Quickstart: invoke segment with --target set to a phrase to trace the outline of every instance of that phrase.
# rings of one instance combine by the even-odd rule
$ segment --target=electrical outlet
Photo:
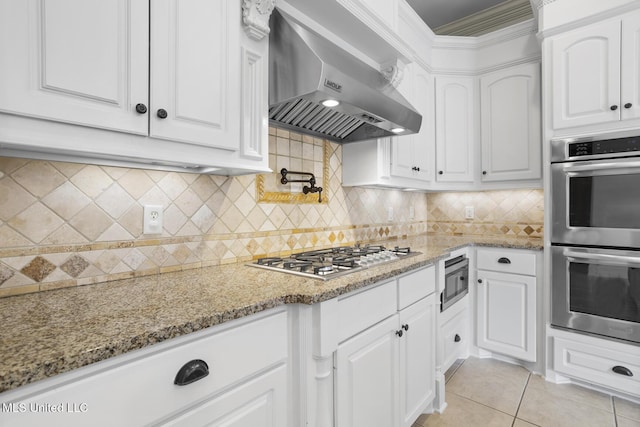
[[[474,208],[473,206],[465,206],[465,219],[474,219],[475,215]]]
[[[409,209],[409,219],[414,219],[415,215],[415,211],[414,206],[410,206]]]
[[[393,207],[389,206],[387,209],[387,219],[388,221],[392,221],[394,216]]]
[[[162,234],[163,230],[163,205],[144,205],[143,214],[143,234]]]

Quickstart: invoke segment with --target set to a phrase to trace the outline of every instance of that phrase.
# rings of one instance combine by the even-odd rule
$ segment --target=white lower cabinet
[[[435,281],[434,266],[402,277],[397,281],[398,291],[402,305],[398,307],[398,311],[338,344],[335,354],[335,418],[337,427],[367,427],[372,426],[399,427],[410,427],[432,402],[435,396]],[[395,281],[352,296],[352,302],[368,300],[368,304],[359,304],[359,310],[364,312],[373,305],[366,293],[391,285],[397,286]],[[400,308],[409,301],[403,296],[408,288],[415,299],[405,308]],[[416,292],[416,287],[421,285],[422,293]]]
[[[468,327],[469,318],[468,311],[468,298],[465,298],[440,315],[441,319],[439,328],[440,338],[438,342],[439,361],[438,365],[443,373],[449,369],[457,359],[468,357],[468,344],[471,340],[469,336]]]
[[[184,426],[269,427],[286,425],[287,398],[286,394],[287,382],[287,365],[280,365],[250,380],[215,398],[209,400],[162,424],[168,426]]]
[[[398,316],[395,315],[375,325],[339,346],[336,352],[336,426],[347,427],[382,425],[392,427],[398,426],[399,416],[398,410],[399,402],[399,337],[395,334],[400,332]]]
[[[195,426],[199,425],[222,426],[286,426],[288,422],[288,321],[287,310],[282,308],[191,334],[82,368],[1,394],[2,414],[0,425],[15,426],[142,426],[152,425]],[[198,379],[185,385],[176,385],[174,381],[180,369],[187,364]],[[207,372],[201,362],[196,365],[193,361],[203,361],[209,367]]]
[[[640,350],[636,346],[556,329],[548,329],[551,337],[553,361],[552,366],[553,371],[569,377],[628,394],[637,398],[640,397]]]
[[[537,301],[536,254],[527,251],[487,249],[481,248],[477,250],[477,286],[476,290],[477,316],[477,347],[526,361],[535,362],[537,353],[537,331],[536,324]]]
[[[435,397],[435,300],[435,295],[431,295],[400,312],[400,319],[401,329],[405,329],[404,334],[399,341],[400,345],[400,414],[402,427],[410,427],[429,404]]]

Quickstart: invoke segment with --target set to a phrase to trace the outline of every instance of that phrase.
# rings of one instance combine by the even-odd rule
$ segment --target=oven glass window
[[[571,177],[569,184],[569,222],[571,226],[580,227],[592,227],[636,229],[640,229],[640,216],[638,212],[640,208],[640,174],[624,174],[622,175],[610,175],[583,177]]]
[[[571,262],[569,266],[570,288],[570,311],[640,323],[640,268]]]

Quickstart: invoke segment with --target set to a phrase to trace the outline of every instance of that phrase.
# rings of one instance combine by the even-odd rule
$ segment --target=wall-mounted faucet
[[[304,186],[302,190],[304,194],[313,193],[318,193],[318,203],[322,203],[322,199],[321,194],[324,188],[315,186],[316,182],[315,177],[313,173],[303,172],[289,171],[285,168],[282,168],[280,172],[282,176],[281,181],[282,184],[287,184],[293,182],[309,183],[309,186]],[[286,178],[288,174],[301,175],[306,175],[311,177],[308,179],[296,179],[294,180]]]

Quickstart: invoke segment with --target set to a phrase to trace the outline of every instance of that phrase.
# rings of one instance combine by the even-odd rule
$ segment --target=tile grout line
[[[523,389],[522,394],[515,413],[514,419],[512,423],[512,427],[514,427],[516,419],[518,419],[518,414],[524,398],[525,393],[532,375],[529,371],[525,385]]]

